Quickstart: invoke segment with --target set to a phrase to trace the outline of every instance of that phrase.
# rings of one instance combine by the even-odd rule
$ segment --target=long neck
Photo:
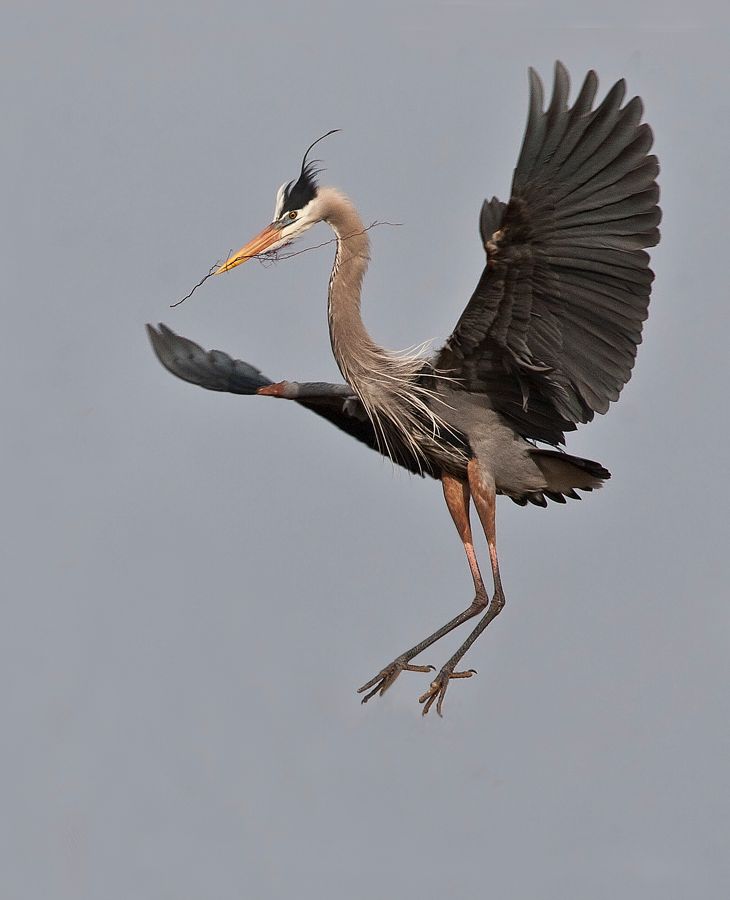
[[[394,435],[417,461],[421,452],[417,438],[431,439],[442,420],[426,405],[431,392],[419,384],[418,377],[423,368],[424,360],[420,353],[393,353],[378,346],[369,335],[363,323],[360,311],[362,281],[369,262],[369,242],[365,227],[351,201],[333,189],[321,188],[318,196],[324,205],[323,218],[330,224],[337,238],[337,249],[329,285],[328,316],[332,349],[341,372],[360,399],[374,426],[378,442],[383,452],[392,455]]]
[[[328,318],[331,342],[334,356],[343,375],[353,388],[358,390],[368,370],[372,370],[373,357],[383,356],[384,352],[373,341],[363,323],[360,309],[362,281],[369,262],[369,239],[363,223],[356,209],[349,199],[333,189],[322,188],[319,195],[326,205],[325,218],[337,237],[337,249],[329,284],[328,303]]]

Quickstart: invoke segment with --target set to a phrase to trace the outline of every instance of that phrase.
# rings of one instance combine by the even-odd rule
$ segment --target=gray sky
[[[0,637],[3,720],[0,881],[8,900],[348,897],[677,900],[728,896],[728,788],[727,315],[728,151],[730,136],[727,15],[707,2],[417,2],[310,3],[39,3],[6,5],[0,44],[2,107],[3,396],[4,622]],[[427,676],[405,674],[385,698],[361,708],[354,688],[470,601],[471,579],[437,484],[394,473],[388,464],[293,404],[207,393],[174,379],[153,359],[142,324],[162,320],[186,336],[253,362],[272,378],[339,380],[327,339],[325,299],[332,247],[267,268],[253,264],[208,284],[181,308],[168,309],[216,261],[269,221],[278,184],[295,175],[305,146],[328,128],[345,129],[321,146],[327,180],[352,195],[364,217],[405,223],[375,230],[363,314],[376,340],[395,348],[447,335],[482,271],[476,216],[484,195],[506,197],[526,115],[528,64],[548,76],[555,57],[566,61],[575,81],[595,66],[604,89],[622,74],[644,99],[662,166],[663,241],[654,255],[655,291],[635,374],[617,407],[570,439],[571,451],[601,460],[615,476],[603,492],[564,507],[524,510],[502,502],[497,522],[508,608],[466,658],[480,676],[450,687],[444,720],[419,717]],[[424,661],[441,666],[463,634],[424,653]]]

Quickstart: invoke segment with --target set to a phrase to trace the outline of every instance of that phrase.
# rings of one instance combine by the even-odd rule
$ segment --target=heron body
[[[493,198],[483,204],[479,224],[487,262],[476,288],[449,339],[435,355],[390,352],[375,344],[360,317],[361,287],[370,257],[367,230],[351,201],[337,190],[317,185],[314,165],[305,158],[299,178],[279,188],[273,222],[217,270],[221,274],[260,254],[277,250],[322,220],[331,226],[338,244],[328,292],[328,317],[332,350],[346,384],[270,382],[258,370],[219,351],[207,352],[163,326],[148,329],[157,357],[173,374],[209,389],[281,397],[302,404],[412,472],[440,479],[448,508],[464,546],[474,584],[474,598],[468,607],[431,635],[396,658],[360,689],[364,702],[389,688],[404,670],[425,672],[433,669],[411,661],[446,634],[477,616],[480,620],[455,654],[442,666],[421,698],[424,714],[435,704],[439,714],[450,680],[472,676],[473,670],[457,671],[458,662],[505,604],[496,549],[495,497],[502,493],[521,505],[561,502],[598,487],[611,475],[602,465],[558,451],[566,433],[608,409],[630,377],[647,310],[653,276],[645,249],[659,242],[658,165],[639,97],[622,104],[626,86],[620,80],[594,109],[598,78],[590,71],[571,106],[567,70],[558,62],[551,100],[544,110],[542,83],[530,69],[530,111],[508,204]],[[491,599],[486,592],[473,546],[469,512],[472,501],[486,535],[494,584]]]

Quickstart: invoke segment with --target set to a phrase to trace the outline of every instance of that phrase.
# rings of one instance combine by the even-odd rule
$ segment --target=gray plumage
[[[368,234],[352,202],[332,188],[318,187],[306,153],[301,170],[307,173],[307,192],[302,191],[301,204],[281,202],[288,186],[280,189],[275,221],[218,269],[219,274],[299,236],[318,221],[328,222],[337,237],[337,250],[329,287],[328,316],[333,352],[346,384],[270,382],[258,370],[219,351],[208,352],[162,325],[148,329],[157,357],[174,375],[209,389],[293,399],[408,470],[442,479],[446,501],[465,548],[475,586],[474,602],[441,629],[400,656],[363,687],[364,701],[388,688],[403,670],[427,671],[411,663],[413,657],[470,618],[482,614],[480,622],[421,697],[425,714],[435,701],[439,713],[449,680],[471,674],[455,672],[455,665],[504,604],[496,552],[494,497],[501,492],[520,505],[559,503],[600,486],[610,475],[602,465],[535,444],[562,445],[568,432],[606,411],[629,379],[647,312],[653,275],[645,249],[659,242],[658,165],[639,97],[624,103],[625,83],[619,80],[596,108],[597,76],[590,71],[571,107],[567,70],[557,63],[551,100],[545,109],[542,82],[531,69],[528,121],[507,204],[494,198],[483,204],[478,225],[488,259],[475,290],[446,344],[432,358],[420,352],[394,353],[378,346],[369,335],[360,316],[361,285],[369,260]],[[469,520],[469,499],[474,501],[488,540],[495,592],[489,603],[473,550]]]
[[[235,360],[222,351],[204,351],[199,345],[188,339],[177,335],[161,322],[158,331],[148,324],[147,331],[154,350],[161,364],[179,378],[210,390],[246,395],[256,394],[257,390],[272,383],[258,369],[240,360]]]

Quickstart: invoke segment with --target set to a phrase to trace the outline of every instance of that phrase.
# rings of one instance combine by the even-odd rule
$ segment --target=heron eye
[[[291,211],[289,214],[289,219],[292,220],[296,219],[298,214],[298,212],[296,211]]]

